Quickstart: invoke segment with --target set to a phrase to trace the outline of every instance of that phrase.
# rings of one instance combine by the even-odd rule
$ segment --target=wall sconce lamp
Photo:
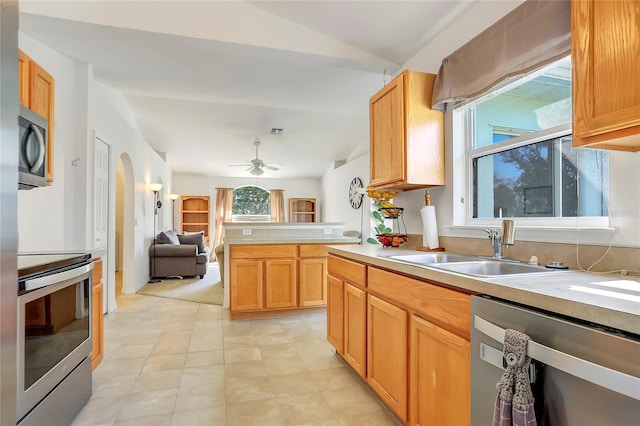
[[[152,266],[150,273],[150,278],[148,283],[157,283],[162,281],[159,279],[155,278],[155,274],[156,270],[155,265],[156,255],[155,251],[156,225],[156,221],[155,217],[158,213],[158,209],[162,207],[162,202],[157,198],[159,197],[158,192],[162,189],[163,185],[160,183],[150,183],[149,188],[154,194],[154,210],[153,233],[153,238],[152,242],[153,246],[153,262]]]
[[[155,207],[154,209],[154,213],[156,216],[158,212],[157,210],[162,207],[162,202],[159,200],[158,195],[159,191],[162,189],[163,185],[160,183],[151,183],[149,184],[149,188],[154,194],[154,203]]]
[[[171,193],[173,194],[169,194],[169,198],[172,200],[173,214],[172,227],[175,231],[175,202],[180,196],[179,194],[175,194]]]

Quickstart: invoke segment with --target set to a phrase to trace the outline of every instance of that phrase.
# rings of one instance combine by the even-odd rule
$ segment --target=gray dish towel
[[[527,355],[527,345],[530,338],[525,334],[515,330],[507,329],[505,334],[503,354],[507,364],[506,370],[497,385],[497,392],[494,409],[493,426],[537,426],[534,408],[534,400],[529,379],[529,367],[531,360]]]

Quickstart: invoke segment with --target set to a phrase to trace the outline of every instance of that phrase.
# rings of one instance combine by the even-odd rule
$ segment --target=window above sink
[[[471,100],[454,108],[454,136],[460,159],[455,165],[467,178],[459,185],[465,200],[462,213],[465,225],[490,225],[499,217],[518,218],[519,225],[528,226],[576,226],[578,217],[580,226],[605,228],[610,226],[608,201],[609,193],[609,152],[597,150],[573,149],[571,131],[571,59],[567,57],[517,80],[510,80]]]

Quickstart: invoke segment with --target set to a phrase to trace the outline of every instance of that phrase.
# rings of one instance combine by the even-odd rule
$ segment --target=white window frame
[[[232,223],[253,222],[271,222],[271,215],[250,215],[236,214],[232,214]]]
[[[231,221],[233,223],[238,223],[261,222],[271,222],[271,214],[265,215],[254,215],[236,214],[232,214]],[[241,185],[235,188],[234,187],[234,191],[240,188],[245,187],[256,187],[261,189],[266,192],[270,192],[269,190],[261,186],[257,185],[249,184]]]
[[[527,134],[491,145],[470,149],[471,139],[466,135],[473,135],[473,114],[467,113],[467,109],[498,94],[509,90],[516,85],[522,84],[523,80],[511,81],[487,95],[456,105],[451,114],[453,149],[453,225],[447,227],[450,236],[482,236],[486,227],[500,227],[501,218],[473,218],[473,158],[500,152],[507,146],[513,148],[568,135],[572,133],[572,123],[567,123],[544,130],[536,132],[534,136]],[[579,242],[600,244],[609,241],[615,231],[611,224],[611,217],[580,217],[550,217],[538,218],[516,217],[519,237],[530,241]],[[543,69],[526,78],[533,78],[546,70]]]

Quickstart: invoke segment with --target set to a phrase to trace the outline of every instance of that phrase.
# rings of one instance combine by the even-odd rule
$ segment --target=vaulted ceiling
[[[73,59],[93,64],[95,78],[125,94],[143,136],[154,149],[164,153],[173,172],[225,176],[251,176],[245,167],[228,167],[253,159],[255,155],[253,141],[261,140],[260,158],[269,163],[280,163],[279,171],[266,170],[263,176],[277,178],[320,177],[334,161],[349,158],[366,151],[368,144],[368,99],[411,57],[475,2],[469,1],[64,1],[21,1],[20,31]],[[271,128],[283,128],[281,135],[271,135]]]

